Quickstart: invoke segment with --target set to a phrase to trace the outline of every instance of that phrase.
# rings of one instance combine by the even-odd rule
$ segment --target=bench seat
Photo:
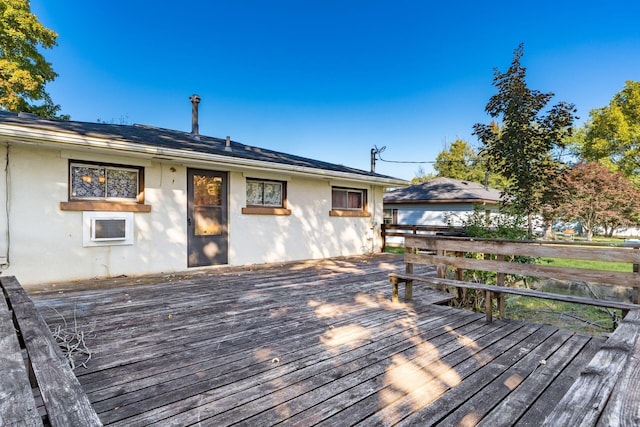
[[[405,301],[412,299],[412,281],[421,281],[441,289],[445,286],[459,288],[479,290],[485,292],[485,301],[491,301],[492,296],[498,296],[504,294],[509,294],[528,297],[532,297],[578,304],[619,309],[625,311],[637,309],[638,305],[619,301],[597,300],[591,298],[545,292],[537,290],[484,284],[457,280],[410,274],[395,273],[390,273],[389,277],[392,284],[392,293],[394,301],[398,301],[399,296],[398,283],[405,283]],[[487,310],[487,321],[491,321],[491,310]],[[500,309],[500,315],[502,315],[502,309]]]
[[[36,420],[32,423],[30,418],[24,423],[17,423],[17,425],[39,425],[46,424],[54,427],[81,426],[85,427],[102,426],[98,416],[51,333],[44,319],[18,281],[12,276],[0,277],[0,284],[5,297],[2,302],[12,311],[11,326],[16,325],[28,357],[30,377],[39,391],[46,410],[46,421]],[[21,377],[16,379],[20,394],[16,395],[17,401],[10,401],[17,407],[25,407],[26,414],[30,416],[32,410],[31,400],[34,400],[31,388],[30,378],[18,373]],[[1,412],[0,419],[11,412],[0,405]],[[21,390],[25,387],[29,387],[30,400]],[[0,383],[4,391],[4,377]],[[3,355],[8,350],[0,348]],[[11,333],[17,337],[15,328]],[[9,349],[10,356],[16,352]],[[2,321],[5,326],[9,322]],[[3,419],[1,425],[6,425]]]

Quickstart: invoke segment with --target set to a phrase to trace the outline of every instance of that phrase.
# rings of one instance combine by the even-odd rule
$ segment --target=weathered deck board
[[[600,346],[601,340],[531,324],[499,320],[488,326],[480,314],[432,304],[447,298],[438,293],[422,289],[411,305],[391,304],[387,273],[403,267],[402,256],[384,255],[311,263],[293,263],[277,267],[212,269],[190,274],[56,284],[31,294],[41,313],[50,324],[75,321],[80,329],[93,331],[86,340],[94,354],[87,368],[74,371],[104,425],[252,425],[350,425],[361,424],[448,425],[444,420],[496,421],[496,425],[511,425],[530,416],[540,421],[569,387]]]
[[[465,340],[472,340],[478,343],[480,347],[488,346],[518,329],[522,325],[495,325],[489,328],[476,318],[473,323],[458,327],[453,324],[449,325],[457,330],[458,336],[449,334],[432,339],[427,337],[429,343],[419,344],[411,349],[413,354],[406,355],[402,354],[394,355],[393,364],[385,376],[379,375],[339,394],[333,395],[321,404],[310,408],[296,415],[292,420],[310,425],[326,418],[323,422],[329,425],[351,425],[355,422],[379,409],[381,396],[391,404],[392,396],[397,395],[394,389],[398,386],[389,378],[400,377],[410,375],[417,378],[406,383],[413,388],[417,388],[435,378],[438,372],[442,372],[447,368],[441,362],[445,357],[449,357],[456,352],[459,357],[472,357],[474,352],[470,351],[465,355],[460,351],[459,337],[463,336]],[[427,376],[419,372],[412,373],[416,370],[425,371]],[[329,419],[333,414],[338,416]]]
[[[548,426],[562,425],[566,426],[625,425],[638,425],[638,400],[634,388],[620,390],[620,387],[631,387],[636,381],[638,356],[636,352],[640,321],[640,310],[632,310],[611,337],[602,346],[552,412],[545,420],[543,425]]]
[[[26,367],[24,362],[12,317],[4,297],[0,292],[0,371],[2,375],[0,382],[0,425],[43,426],[42,421],[38,412],[30,384]]]
[[[549,411],[549,402],[559,402],[567,392],[567,386],[574,383],[579,376],[581,371],[589,362],[595,353],[600,347],[601,343],[597,341],[589,341],[585,346],[586,348],[574,357],[569,364],[553,381],[545,391],[544,398],[538,397],[535,402],[531,402],[528,409],[517,422],[515,427],[538,427]]]

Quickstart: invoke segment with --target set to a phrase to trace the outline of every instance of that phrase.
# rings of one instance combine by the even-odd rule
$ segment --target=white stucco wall
[[[279,177],[287,180],[287,208],[291,210],[291,216],[245,215],[241,213],[241,207],[245,206],[245,186],[246,178],[242,173],[232,173],[230,179],[232,199],[230,214],[230,261],[235,264],[249,264],[301,259],[312,259],[360,254],[379,251],[380,245],[379,232],[382,219],[382,191],[379,187],[373,194],[371,187],[340,181],[311,179],[303,177]],[[368,189],[369,199],[369,210],[372,214],[372,218],[331,217],[328,213],[331,209],[331,186],[345,186]],[[272,179],[278,179],[277,175],[267,175],[259,173],[247,173],[246,177]],[[372,226],[375,221],[376,227],[372,231]]]
[[[0,176],[0,259],[6,255],[9,244],[9,265],[0,266],[0,275],[15,275],[24,286],[45,282],[187,270],[186,173],[188,165],[129,157],[97,155],[90,152],[68,152],[40,147],[14,144],[9,147],[9,172]],[[341,181],[253,172],[229,171],[229,265],[240,265],[360,254],[380,250],[379,225],[382,221],[382,188]],[[152,206],[151,212],[134,214],[134,244],[125,246],[83,247],[82,212],[60,210],[60,203],[68,199],[68,162],[69,158],[81,160],[145,166],[145,203]],[[246,177],[286,180],[288,207],[292,212],[290,216],[244,215]],[[367,189],[370,218],[330,217],[332,185]],[[4,194],[9,194],[9,217],[5,212]],[[225,170],[212,164],[209,168],[198,164],[193,166],[202,169]],[[0,144],[0,156],[6,158],[5,146]],[[8,218],[10,241],[5,239]]]
[[[397,209],[397,224],[403,225],[462,226],[464,219],[474,211],[474,205],[470,203],[436,203],[432,204],[418,204],[402,205],[390,204],[384,207],[387,209]],[[390,245],[400,245],[404,244],[404,237],[391,236],[387,238],[386,243]],[[488,206],[487,209],[491,211],[491,215],[498,214],[498,206]]]
[[[442,204],[426,204],[404,205],[389,205],[388,209],[398,209],[398,224],[413,225],[430,225],[445,226],[449,225],[458,226],[462,225],[462,220],[474,211],[474,205],[470,203],[444,203]],[[496,206],[486,208],[494,213],[499,212]],[[450,219],[451,223],[447,223],[447,215]]]

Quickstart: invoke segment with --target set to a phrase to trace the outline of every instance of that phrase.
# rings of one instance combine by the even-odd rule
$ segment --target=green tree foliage
[[[584,158],[591,161],[599,161],[615,170],[619,171],[628,177],[637,177],[640,172],[640,82],[627,81],[623,90],[614,95],[608,106],[592,110],[590,114],[590,120],[585,127],[584,136],[578,143],[578,152]]]
[[[597,162],[580,161],[564,174],[565,183],[562,187],[566,193],[565,202],[559,206],[558,213],[560,218],[569,221],[578,220],[587,235],[589,241],[597,229],[602,228],[609,236],[620,226],[637,226],[640,210],[640,193],[628,179],[618,172],[612,172],[605,166]]]
[[[476,182],[482,184],[487,183],[491,188],[503,189],[506,183],[504,179],[496,174],[488,174],[486,162],[469,143],[457,138],[448,148],[443,150],[437,155],[434,167],[437,176],[451,178],[466,181]]]
[[[508,70],[503,73],[496,69],[494,73],[493,85],[497,88],[498,92],[490,98],[485,110],[494,120],[500,120],[500,124],[474,124],[474,133],[483,145],[482,152],[490,162],[491,170],[503,176],[508,182],[503,194],[503,201],[531,217],[542,212],[544,206],[557,203],[555,192],[549,191],[550,184],[555,181],[562,172],[563,164],[553,157],[556,151],[565,147],[565,139],[571,134],[575,111],[574,105],[561,102],[544,111],[554,93],[544,93],[528,88],[525,80],[526,68],[522,66],[520,60],[523,55],[523,47],[521,44],[514,52],[514,58]]]
[[[44,27],[30,9],[30,4],[28,0],[1,0],[0,5],[0,109],[17,112],[21,111],[34,113],[44,117],[55,117],[61,107],[54,104],[50,96],[45,89],[46,84],[54,80],[57,76],[52,67],[38,50],[39,46],[47,49],[56,45],[57,34],[53,31]]]
[[[411,183],[413,184],[417,184],[421,183],[426,182],[437,177],[438,176],[434,173],[427,173],[421,165],[416,172],[414,178],[412,178]]]

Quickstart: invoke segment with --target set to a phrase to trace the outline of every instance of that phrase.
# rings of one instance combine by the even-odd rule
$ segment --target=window
[[[248,206],[285,207],[283,205],[283,194],[284,182],[268,181],[247,180],[246,202]]]
[[[330,213],[331,216],[370,216],[367,210],[367,191],[364,189],[356,189],[350,188],[332,187],[332,210]]]
[[[292,212],[286,208],[286,182],[280,181],[263,180],[257,179],[246,179],[246,208],[241,209],[244,214],[260,214],[283,215],[288,215]]]
[[[69,161],[69,189],[68,202],[61,202],[61,210],[81,210],[85,211],[98,210],[113,210],[149,212],[151,207],[144,204],[144,167],[109,164]]]
[[[140,191],[140,182],[141,168],[124,167],[124,166],[70,163],[70,200],[104,200],[133,201],[137,202]]]
[[[384,224],[398,224],[398,209],[384,209],[383,213],[384,217],[383,218]]]

